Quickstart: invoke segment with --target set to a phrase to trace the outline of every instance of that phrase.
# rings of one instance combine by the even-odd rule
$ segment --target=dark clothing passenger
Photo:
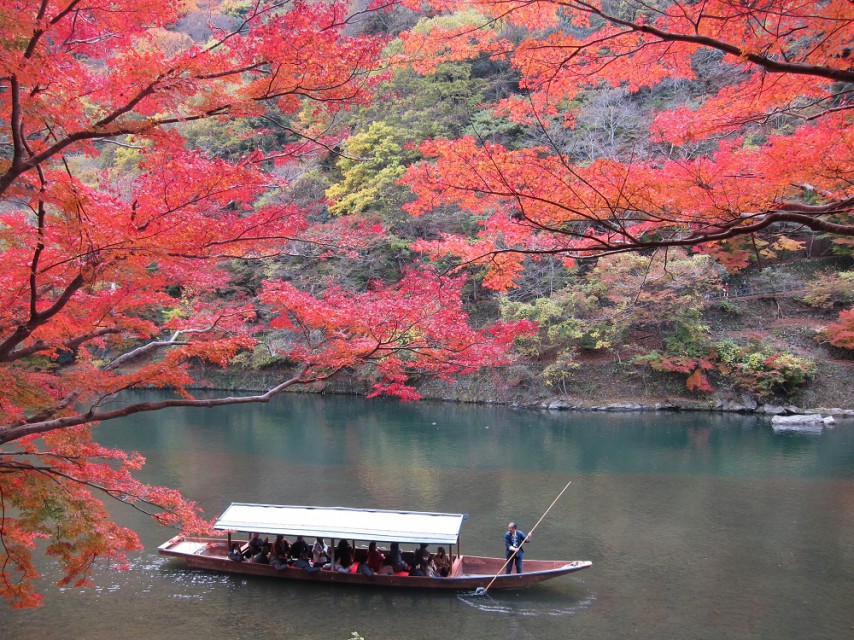
[[[352,548],[346,540],[341,540],[336,547],[334,560],[337,565],[343,568],[347,568],[350,567],[353,561],[353,555]]]
[[[313,566],[309,559],[310,555],[310,552],[308,548],[306,548],[301,555],[299,559],[295,562],[293,566],[297,568],[302,569],[310,573],[316,573],[320,571],[320,567]]]
[[[266,541],[261,539],[259,533],[253,533],[249,541],[247,550],[243,553],[245,557],[252,557],[263,551],[264,545]]]
[[[402,558],[402,554],[398,542],[392,542],[388,554],[382,564],[392,566],[393,571],[396,572],[409,571],[409,566]]]
[[[291,546],[290,555],[294,558],[301,558],[303,551],[310,551],[310,546],[304,540],[302,536],[298,536],[295,542]]]

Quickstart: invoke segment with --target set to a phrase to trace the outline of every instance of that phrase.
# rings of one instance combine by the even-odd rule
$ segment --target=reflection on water
[[[854,637],[854,425],[844,423],[818,434],[775,432],[764,418],[698,414],[570,414],[431,403],[406,404],[341,397],[289,396],[267,405],[140,415],[98,429],[102,443],[142,452],[149,460],[140,478],[179,488],[214,517],[232,501],[423,510],[468,513],[461,543],[465,553],[501,556],[506,522],[516,519],[524,529],[534,524],[568,480],[572,485],[535,532],[528,558],[593,560],[593,568],[517,592],[497,590],[486,594],[379,590],[217,574],[193,570],[156,554],[156,546],[172,535],[137,513],[113,506],[117,519],[139,531],[147,550],[132,556],[129,572],[99,567],[91,589],[45,588],[46,606],[33,612],[0,608],[4,640],[55,637],[143,640],[276,637],[345,640],[356,630],[368,640],[435,639],[439,623],[443,635],[474,639],[503,637],[563,640],[568,637],[767,639]]]

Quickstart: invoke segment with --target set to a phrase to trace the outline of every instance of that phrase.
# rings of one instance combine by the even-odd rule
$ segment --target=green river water
[[[854,421],[817,433],[775,432],[766,418],[695,413],[562,413],[424,402],[413,403],[345,397],[289,395],[264,405],[142,414],[96,428],[97,438],[105,444],[142,452],[149,461],[139,477],[149,482],[179,488],[214,518],[232,501],[469,513],[462,535],[463,553],[502,556],[503,532],[510,519],[527,531],[570,479],[573,484],[534,533],[526,558],[592,560],[593,568],[517,592],[463,593],[407,592],[223,575],[191,570],[156,553],[156,546],[174,534],[136,513],[114,507],[116,518],[138,530],[147,549],[132,556],[129,572],[99,566],[91,589],[60,589],[48,584],[57,572],[47,564],[44,608],[19,612],[0,604],[0,639],[49,639],[200,640],[258,638],[348,640],[354,630],[367,640],[458,638],[571,639],[854,639]]]

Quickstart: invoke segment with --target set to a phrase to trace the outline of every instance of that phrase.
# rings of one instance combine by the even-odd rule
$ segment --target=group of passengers
[[[260,534],[253,533],[248,543],[243,547],[234,542],[228,555],[231,560],[268,564],[279,570],[292,566],[312,572],[328,569],[346,573],[357,571],[367,575],[397,575],[445,577],[451,573],[451,558],[441,545],[433,555],[427,549],[427,544],[422,544],[413,552],[411,563],[406,560],[397,542],[392,542],[387,552],[379,551],[376,542],[370,542],[364,562],[356,562],[354,549],[347,540],[341,540],[330,557],[330,549],[319,536],[313,545],[309,545],[301,535],[292,544],[280,534],[271,544],[269,538],[261,539]]]
[[[413,553],[411,562],[407,561],[397,542],[392,542],[387,552],[379,550],[376,542],[370,542],[364,561],[358,563],[354,562],[354,550],[347,540],[341,540],[336,548],[333,562],[327,568],[343,572],[353,572],[353,565],[357,564],[356,570],[367,575],[399,575],[441,577],[446,577],[450,574],[451,566],[451,559],[443,547],[438,547],[437,552],[432,555],[427,549],[428,544],[422,544]]]
[[[292,566],[318,572],[323,565],[329,562],[329,555],[328,546],[324,543],[323,539],[318,537],[313,545],[309,545],[302,536],[298,536],[292,544],[282,535],[277,535],[274,542],[270,543],[268,537],[262,540],[259,533],[253,533],[248,543],[242,548],[238,543],[233,543],[228,557],[235,561],[245,561],[262,564],[268,564],[279,570]]]

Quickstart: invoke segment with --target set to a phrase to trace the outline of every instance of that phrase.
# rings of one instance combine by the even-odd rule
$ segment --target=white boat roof
[[[232,503],[214,524],[214,529],[323,538],[388,542],[442,544],[457,544],[462,523],[466,516],[458,514],[325,507]]]

